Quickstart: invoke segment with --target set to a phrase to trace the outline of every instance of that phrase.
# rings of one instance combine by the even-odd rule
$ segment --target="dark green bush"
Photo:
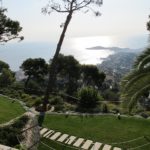
[[[78,105],[78,109],[82,111],[91,111],[91,110],[96,108],[100,103],[101,102],[99,101],[103,99],[99,93],[98,92],[98,91],[91,87],[84,87],[86,88],[82,88],[78,93],[79,100]]]
[[[59,96],[53,96],[50,100],[50,104],[53,105],[59,105],[60,103],[60,105],[64,103],[63,100],[63,98]]]
[[[101,111],[104,113],[108,113],[109,112],[108,107],[106,103],[103,103],[101,106]]]

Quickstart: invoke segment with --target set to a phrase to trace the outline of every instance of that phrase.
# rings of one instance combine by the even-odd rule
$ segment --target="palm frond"
[[[149,90],[150,90],[150,84],[147,85],[135,93],[131,98],[129,105],[129,111],[130,113],[133,107],[134,107],[138,100],[144,93],[145,92]]]
[[[150,56],[150,47],[149,47],[139,56],[138,56],[134,64],[134,68],[137,68],[141,61],[142,63],[143,59],[145,59],[145,57]]]

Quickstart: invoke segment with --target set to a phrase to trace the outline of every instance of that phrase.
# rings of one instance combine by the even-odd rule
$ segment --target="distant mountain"
[[[127,48],[113,47],[106,47],[100,46],[97,46],[93,47],[87,48],[87,50],[111,50],[115,52],[123,52],[134,53],[138,53],[142,51],[143,49],[144,48],[138,49],[133,49]]]
[[[133,65],[136,58],[139,53],[135,52],[137,53],[125,52],[119,52],[115,53],[104,59],[104,61],[100,64],[98,64],[98,68],[102,71],[104,71],[106,73],[107,79],[110,79],[114,81],[119,82],[122,77],[123,76],[129,72],[132,68]]]

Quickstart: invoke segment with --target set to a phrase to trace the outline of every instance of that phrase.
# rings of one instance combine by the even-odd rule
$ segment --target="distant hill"
[[[107,79],[110,79],[114,81],[119,82],[122,77],[123,76],[129,72],[132,68],[133,65],[136,58],[140,53],[142,50],[139,51],[133,50],[130,49],[130,53],[129,51],[124,51],[117,49],[120,51],[118,52],[113,53],[115,54],[108,56],[110,57],[105,58],[103,62],[100,64],[98,64],[98,67],[100,70],[105,72],[107,76]],[[127,49],[129,50],[128,47]]]
[[[97,46],[93,47],[87,48],[87,50],[111,50],[115,52],[123,52],[134,53],[138,53],[142,51],[143,49],[144,48],[136,49],[125,48],[115,47],[106,47],[100,46]]]

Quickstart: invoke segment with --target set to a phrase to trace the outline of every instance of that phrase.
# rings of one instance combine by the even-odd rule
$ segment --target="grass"
[[[62,115],[46,115],[44,122],[44,126],[54,130],[59,131],[63,133],[67,133],[78,137],[82,137],[86,139],[91,139],[91,140],[109,144],[119,142],[131,140],[142,136],[148,136],[149,139],[150,137],[150,120],[143,119],[130,117],[122,117],[119,121],[116,116],[112,116],[106,115],[107,116],[102,116],[84,117],[84,118],[77,116],[69,116],[68,118],[64,118],[66,117]],[[132,143],[119,144],[113,145],[123,148],[128,148],[135,147],[148,143],[149,141],[143,137],[143,138],[136,141],[130,142]],[[150,145],[138,149],[136,150],[146,150],[150,149]]]
[[[0,96],[0,124],[5,123],[9,121],[14,118],[15,118],[20,115],[24,113],[25,111],[18,102],[14,101],[16,102],[12,102],[12,100],[10,100],[7,98]]]

